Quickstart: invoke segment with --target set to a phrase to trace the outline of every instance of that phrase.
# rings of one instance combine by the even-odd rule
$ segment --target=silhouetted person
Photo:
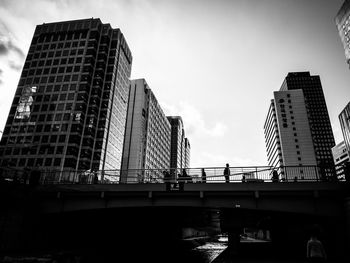
[[[93,181],[94,184],[98,184],[99,179],[98,178],[97,172],[96,171],[92,174],[94,174]]]
[[[192,177],[187,174],[186,169],[183,169],[182,173],[182,177],[183,177],[185,182],[187,183],[191,183],[192,181]]]
[[[246,178],[244,174],[242,177],[242,183],[246,183]]]
[[[224,170],[224,174],[226,183],[229,183],[230,181],[230,173],[229,164],[227,163],[225,168]]]
[[[318,241],[316,230],[313,230],[311,237],[307,243],[307,258],[309,261],[310,262],[325,262],[327,258],[323,245],[319,239]]]
[[[179,190],[181,191],[184,191],[184,185],[185,181],[183,175],[179,174],[178,175]]]
[[[272,182],[279,182],[279,176],[276,170],[273,170],[272,176],[271,180],[272,178]]]
[[[163,171],[163,175],[164,181],[166,185],[166,191],[170,191],[171,187],[170,178],[170,173],[167,171]]]
[[[202,168],[202,183],[206,183],[206,173],[204,168]]]

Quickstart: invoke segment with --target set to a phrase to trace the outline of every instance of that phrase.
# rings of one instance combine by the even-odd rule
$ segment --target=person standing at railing
[[[226,183],[229,183],[230,181],[230,173],[229,164],[227,163],[225,168],[224,170],[224,174]]]
[[[188,183],[192,182],[192,177],[187,174],[186,169],[183,169],[182,174],[182,176],[184,180],[184,182]]]
[[[202,168],[202,183],[206,183],[206,173],[204,168]]]
[[[164,182],[166,185],[166,191],[170,191],[171,187],[171,181],[170,183],[171,177],[171,176],[169,172],[165,170],[164,172],[163,170],[163,178]]]
[[[182,176],[180,172],[178,175],[177,181],[178,180],[179,187],[179,191],[184,191],[184,187],[185,179],[183,175]]]
[[[99,179],[98,178],[97,171],[94,171],[93,174],[93,182],[94,184],[98,184]]]
[[[273,170],[272,175],[272,179],[271,177],[272,182],[279,182],[279,176],[277,171],[275,170]]]

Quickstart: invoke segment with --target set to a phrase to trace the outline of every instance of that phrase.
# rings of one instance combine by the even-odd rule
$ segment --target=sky
[[[274,91],[279,89],[288,72],[308,71],[313,75],[320,75],[336,143],[343,141],[338,115],[350,100],[350,71],[345,60],[344,50],[338,34],[334,19],[344,0],[215,0],[98,0],[0,0],[0,130],[3,130],[36,25],[52,22],[90,18],[100,18],[103,23],[109,23],[114,28],[120,28],[124,35],[133,55],[131,79],[144,78],[154,93],[166,115],[180,115],[183,119],[186,134],[191,144],[191,167],[221,167],[228,163],[232,166],[259,166],[267,165],[267,160],[263,127]]]

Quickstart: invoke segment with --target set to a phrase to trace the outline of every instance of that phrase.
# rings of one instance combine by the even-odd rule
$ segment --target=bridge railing
[[[118,170],[102,170],[96,171],[86,170],[82,171],[72,170],[64,170],[42,169],[39,170],[0,168],[1,176],[1,181],[11,181],[15,183],[30,184],[118,184],[163,183],[237,183],[278,182],[282,183],[289,182],[308,182],[336,180],[336,176],[332,177],[325,173],[318,166],[287,166],[281,167],[257,166],[255,167],[229,167],[229,175],[225,175],[225,167],[185,168],[187,169],[140,169]]]

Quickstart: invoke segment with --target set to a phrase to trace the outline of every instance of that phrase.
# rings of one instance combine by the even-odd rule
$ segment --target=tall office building
[[[316,165],[320,167],[326,176],[334,176],[334,164],[331,149],[335,144],[324,96],[319,76],[310,76],[310,72],[298,72],[296,73],[289,73],[281,86],[280,91],[274,92],[274,100],[272,100],[266,121],[264,127],[269,165],[273,166]]]
[[[343,135],[344,139],[345,146],[348,152],[349,157],[350,155],[350,101],[347,105],[339,115],[339,119]]]
[[[350,68],[350,0],[345,0],[335,19],[339,34],[344,47],[346,60]]]
[[[137,182],[141,180],[145,181],[156,180],[163,177],[162,170],[169,169],[170,159],[170,144],[171,126],[156,98],[144,79],[131,80],[128,107],[126,129],[125,133],[123,155],[121,179],[122,182]],[[151,169],[149,172],[147,169]]]
[[[5,127],[0,147],[1,166],[27,167],[38,166],[54,170],[120,169],[129,89],[129,79],[132,62],[132,56],[124,37],[119,29],[114,29],[108,24],[103,24],[100,19],[89,19],[43,24],[36,27]]]
[[[292,91],[280,91],[274,92],[274,98],[271,103],[266,121],[264,127],[268,161],[269,166],[277,167],[288,166],[316,166],[316,158],[313,146],[311,133],[307,115],[307,111],[302,90],[294,90]],[[299,174],[289,178],[299,177],[303,176],[302,170],[297,173]],[[282,179],[286,171],[282,170],[281,169]],[[288,169],[295,171],[295,169]]]
[[[345,143],[343,140],[342,142],[338,144],[332,148],[333,158],[334,160],[337,177],[340,179],[342,178],[343,180],[345,177],[344,170],[344,166],[343,166],[345,163],[350,161],[350,157],[346,148]]]
[[[182,119],[180,116],[168,116],[167,119],[168,119],[171,126],[171,139],[170,160],[170,168],[173,169],[179,169],[184,168],[184,160],[183,156],[184,152],[184,138],[185,140],[184,131],[184,127]]]

